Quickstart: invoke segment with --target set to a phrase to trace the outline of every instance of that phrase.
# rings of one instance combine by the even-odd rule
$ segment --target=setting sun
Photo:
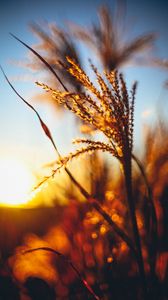
[[[1,158],[0,161],[0,204],[13,206],[25,204],[30,200],[31,200],[29,195],[34,183],[34,180],[33,175],[26,165],[22,162],[16,159],[10,158]]]

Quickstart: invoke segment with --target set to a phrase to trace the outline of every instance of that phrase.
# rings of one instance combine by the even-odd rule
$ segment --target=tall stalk
[[[157,252],[157,245],[158,241],[157,230],[158,225],[157,224],[157,220],[156,211],[153,198],[152,191],[146,174],[143,166],[139,159],[133,154],[132,153],[132,157],[133,159],[136,163],[140,171],[147,189],[148,197],[148,204],[150,208],[149,217],[150,223],[149,238],[148,247],[149,255],[150,273],[151,279],[154,283],[155,281],[155,276],[156,278],[155,271],[156,262]]]
[[[131,154],[127,153],[123,164],[125,181],[126,192],[127,194],[127,198],[129,210],[132,226],[134,238],[135,243],[137,252],[137,261],[139,272],[141,282],[142,286],[143,296],[144,299],[147,300],[147,286],[145,273],[143,257],[142,256],[142,250],[140,237],[137,223],[136,214],[135,204],[133,196],[132,185],[132,167]]]

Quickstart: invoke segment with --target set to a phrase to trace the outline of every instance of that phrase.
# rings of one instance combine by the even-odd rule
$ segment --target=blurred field
[[[24,236],[28,233],[34,233],[40,235],[42,235],[49,230],[48,229],[59,221],[60,216],[61,212],[61,208],[51,207],[52,208],[47,207],[30,209],[26,208],[16,208],[0,207],[0,226],[1,230],[0,239],[0,248],[1,258],[8,258],[14,250],[16,246],[20,244],[23,240]]]

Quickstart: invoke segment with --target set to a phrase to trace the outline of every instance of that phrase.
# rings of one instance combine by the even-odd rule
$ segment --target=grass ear
[[[125,241],[136,257],[136,250],[131,240],[127,234],[116,224],[113,221],[110,216],[106,213],[93,196],[89,194],[86,190],[76,179],[72,174],[66,166],[65,170],[70,179],[73,183],[78,189],[84,197],[88,200],[88,204],[92,207],[94,207],[102,216],[116,233],[118,235]],[[0,66],[2,72],[6,80],[12,89],[21,100],[29,107],[34,111],[38,118],[40,122],[42,128],[45,134],[50,140],[53,146],[59,157],[60,158],[62,157],[61,156],[57,148],[49,130],[46,124],[44,123],[36,109],[19,94],[13,86],[6,75],[2,67]],[[42,184],[48,180],[49,178],[54,176],[55,172],[53,171],[51,176],[44,179],[36,188],[37,188]],[[93,199],[92,200],[92,201],[89,200]]]

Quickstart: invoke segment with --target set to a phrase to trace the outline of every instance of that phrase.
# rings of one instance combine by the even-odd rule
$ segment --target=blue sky
[[[54,0],[42,1],[24,1],[14,0],[16,1],[3,0],[1,3],[0,16],[0,34],[1,38],[0,55],[0,63],[11,80],[20,93],[29,101],[38,90],[35,86],[33,81],[13,80],[17,77],[31,76],[30,72],[15,65],[12,61],[19,60],[24,60],[27,54],[27,50],[10,36],[8,32],[11,32],[30,45],[37,41],[28,28],[28,24],[33,21],[37,22],[42,20],[53,21],[60,26],[64,26],[64,21],[71,20],[78,24],[86,26],[97,20],[97,8],[105,2],[113,10],[115,1],[102,1],[98,0],[92,1],[87,0],[83,1],[58,1]],[[0,156],[7,154],[22,157],[35,168],[40,163],[54,158],[54,151],[41,130],[38,122],[32,111],[31,111],[20,101],[7,84],[4,79],[0,72]],[[127,17],[129,30],[131,37],[147,32],[156,32],[158,37],[153,51],[153,55],[163,58],[168,58],[168,1],[137,1],[127,0]],[[168,72],[151,67],[145,67],[129,66],[122,69],[129,87],[134,80],[139,81],[136,104],[136,126],[135,137],[136,145],[141,146],[140,142],[142,134],[143,124],[151,121],[155,115],[155,105],[159,98],[162,88],[163,83],[168,77]],[[72,136],[71,125],[73,122],[72,116],[61,117],[53,115],[50,107],[35,104],[52,130],[56,141],[60,149],[64,153],[68,153]],[[165,105],[168,94],[165,90],[163,94],[163,104]],[[149,113],[143,115],[144,111]]]

